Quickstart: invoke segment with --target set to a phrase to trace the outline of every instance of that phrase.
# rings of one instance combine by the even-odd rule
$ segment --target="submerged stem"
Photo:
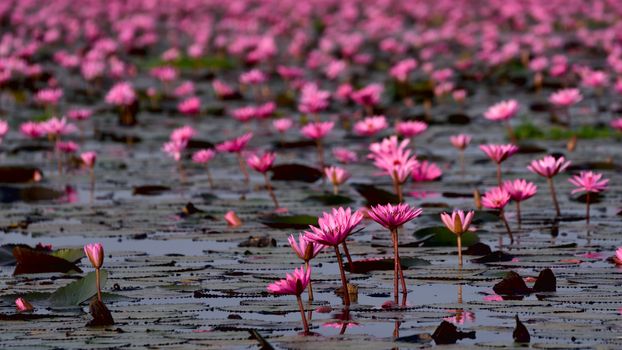
[[[304,307],[302,302],[301,295],[299,294],[297,294],[297,300],[300,311],[303,324],[304,330],[305,335],[309,333],[309,328],[304,311]]]
[[[551,177],[548,177],[547,180],[550,190],[553,202],[556,212],[557,217],[561,216],[561,214],[555,190],[553,181]]]
[[[309,302],[313,301],[314,300],[313,295],[312,282],[310,278],[308,286],[308,296]],[[305,263],[305,269],[308,270],[309,270],[310,266],[310,264],[308,260],[306,260]]]
[[[512,245],[514,242],[513,234],[512,233],[509,225],[505,217],[503,209],[501,209],[499,215],[504,224],[507,231],[509,235],[511,242]]]
[[[268,177],[267,173],[264,173],[265,184],[271,198],[274,204],[277,209],[279,208],[279,204]]]
[[[340,251],[339,250],[339,245],[335,245],[334,247],[338,262],[342,284],[343,291],[344,303],[346,306],[350,306],[350,301],[348,288],[348,284],[343,266],[343,263]]]

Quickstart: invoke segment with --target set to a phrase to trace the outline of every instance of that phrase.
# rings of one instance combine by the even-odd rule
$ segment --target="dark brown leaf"
[[[82,272],[82,270],[73,263],[58,257],[57,257],[41,252],[28,248],[18,246],[13,249],[13,254],[17,262],[13,275],[27,274],[48,273],[58,272],[65,273],[71,271]]]

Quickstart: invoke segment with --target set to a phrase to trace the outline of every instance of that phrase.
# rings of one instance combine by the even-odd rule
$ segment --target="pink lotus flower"
[[[560,157],[556,159],[552,156],[546,156],[539,160],[533,160],[527,168],[531,171],[543,177],[549,178],[553,177],[559,173],[564,171],[571,163],[570,161],[566,161],[564,157]]]
[[[104,259],[104,251],[102,243],[94,243],[92,244],[88,244],[84,246],[84,251],[91,263],[95,269],[99,269],[102,267]]]
[[[622,132],[622,117],[620,118],[619,118],[612,120],[610,124],[612,128],[616,129],[617,131]]]
[[[482,205],[488,208],[492,209],[501,210],[507,205],[511,198],[509,193],[505,189],[501,187],[495,187],[486,192],[482,198]]]
[[[303,86],[301,90],[301,94],[300,101],[298,107],[299,111],[303,113],[315,114],[327,108],[329,104],[330,92],[323,90],[319,89],[316,84],[308,83]]]
[[[204,164],[207,163],[214,158],[216,153],[211,149],[203,149],[195,152],[192,157],[193,162],[200,164]]]
[[[260,173],[266,173],[272,166],[274,162],[276,157],[275,153],[267,152],[262,155],[258,156],[254,154],[247,158],[247,163],[251,168]]]
[[[41,123],[42,128],[44,129],[46,134],[58,137],[59,135],[63,135],[75,132],[76,130],[75,125],[68,123],[65,118],[61,118],[53,117],[44,122]]]
[[[8,133],[9,129],[8,121],[7,123],[5,120],[0,120],[0,142],[2,138]]]
[[[89,109],[85,108],[77,108],[79,109],[74,109],[70,110],[67,114],[68,118],[73,120],[80,121],[89,119],[93,112]]]
[[[398,121],[395,125],[395,129],[397,134],[407,138],[414,137],[422,133],[427,130],[428,126],[426,123],[419,121]]]
[[[286,278],[273,283],[268,286],[267,289],[270,293],[281,295],[295,295],[299,296],[306,288],[310,280],[311,269],[309,267],[308,269],[301,266],[300,268],[296,268],[293,274],[286,274]]]
[[[615,264],[619,266],[622,265],[622,247],[620,247],[615,251],[615,255],[613,256],[613,260]]]
[[[136,99],[136,94],[131,84],[127,82],[121,82],[116,84],[110,89],[105,98],[107,103],[121,107],[126,107],[134,103]]]
[[[298,257],[303,261],[308,262],[319,254],[327,246],[309,241],[303,233],[300,233],[297,241],[293,234],[289,236],[288,241],[290,245]]]
[[[465,214],[465,212],[461,210],[454,210],[451,214],[445,213],[441,213],[441,219],[444,224],[450,231],[459,236],[468,231],[472,220],[474,216],[474,211],[470,211]]]
[[[580,174],[573,177],[569,179],[569,182],[578,187],[571,192],[572,194],[584,192],[589,193],[596,193],[606,190],[609,180],[610,179],[601,179],[603,174],[599,173],[595,173],[591,171],[581,171]]]
[[[217,151],[221,152],[238,153],[242,151],[246,146],[250,140],[253,136],[253,132],[249,132],[237,138],[232,139],[221,143],[216,146]]]
[[[97,156],[96,152],[92,151],[89,151],[81,153],[80,157],[84,165],[85,165],[90,168],[93,168],[95,164]]]
[[[390,76],[401,82],[407,81],[409,73],[418,67],[417,60],[410,58],[400,61],[391,68],[389,72]]]
[[[176,97],[180,97],[191,96],[195,94],[195,87],[193,82],[191,81],[185,81],[176,88],[175,87],[174,94]]]
[[[344,102],[348,101],[350,99],[353,92],[354,91],[352,85],[348,84],[349,83],[345,83],[340,85],[339,86],[335,92],[335,95],[334,95],[336,99]]]
[[[343,184],[351,176],[349,172],[348,173],[345,169],[338,167],[332,166],[324,169],[325,176],[330,180],[332,184],[337,186]]]
[[[282,65],[277,67],[277,73],[285,80],[290,81],[297,80],[303,78],[304,74],[304,70],[302,68],[296,67],[292,67],[282,66]]]
[[[609,180],[607,179],[602,179],[602,174],[589,171],[581,171],[579,175],[576,175],[568,180],[570,182],[577,187],[577,188],[572,191],[572,194],[584,192],[586,193],[586,221],[589,225],[590,213],[590,193],[596,193],[606,190]]]
[[[358,157],[356,153],[348,149],[340,147],[335,147],[337,148],[333,148],[332,153],[333,155],[337,160],[338,161],[343,164],[349,164],[358,161]]]
[[[437,165],[427,161],[418,162],[415,166],[412,171],[412,179],[416,182],[423,182],[432,181],[436,180],[442,176],[442,172]]]
[[[224,218],[227,223],[229,227],[238,227],[242,225],[242,221],[241,220],[234,211],[230,210],[224,216]]]
[[[150,75],[164,83],[168,83],[178,78],[179,73],[177,69],[173,67],[169,66],[163,66],[159,67],[151,68]]]
[[[560,157],[556,159],[552,156],[546,156],[542,159],[538,160],[533,160],[528,167],[529,170],[543,177],[547,178],[553,202],[556,212],[557,216],[560,216],[561,214],[555,191],[554,185],[552,178],[559,173],[564,171],[570,164],[570,161],[566,161],[564,157]]]
[[[483,206],[487,208],[494,209],[499,211],[499,216],[502,221],[503,222],[512,243],[514,242],[513,236],[509,225],[505,217],[504,213],[504,209],[510,200],[510,194],[502,187],[496,187],[491,189],[485,193],[481,200]]]
[[[170,136],[170,140],[172,141],[187,142],[191,140],[196,134],[196,130],[191,126],[186,125],[182,127],[174,129],[171,133]]]
[[[480,145],[481,150],[488,155],[488,157],[496,163],[499,164],[501,163],[512,155],[518,152],[518,147],[512,144],[499,145],[493,144],[486,145]]]
[[[197,97],[189,97],[177,105],[177,108],[180,113],[186,115],[198,115],[201,111],[201,102],[199,98]]]
[[[582,96],[579,90],[574,88],[565,89],[559,90],[551,95],[549,98],[549,102],[558,107],[562,107],[566,108],[579,102],[582,100]]]
[[[259,119],[264,119],[268,118],[272,116],[276,110],[276,104],[273,102],[268,102],[261,105],[256,108],[256,117]]]
[[[272,123],[273,127],[280,133],[284,133],[292,127],[293,123],[292,119],[286,118],[282,118],[278,119],[275,119]]]
[[[279,295],[296,295],[298,303],[305,334],[309,334],[309,329],[305,314],[303,303],[302,305],[301,295],[305,289],[306,289],[310,282],[311,269],[308,267],[296,268],[292,274],[286,274],[286,278],[273,283],[268,286],[267,290],[271,293]]]
[[[464,150],[468,146],[471,141],[472,137],[468,135],[464,134],[457,134],[459,135],[450,136],[450,139],[452,146],[459,150]]]
[[[235,109],[231,112],[233,117],[237,120],[241,122],[247,122],[251,120],[257,116],[257,110],[255,107],[251,106],[245,106],[247,107],[243,107]]]
[[[353,129],[355,133],[360,136],[370,136],[374,135],[383,130],[387,128],[388,126],[385,116],[372,116],[360,121],[355,124]]]
[[[517,220],[520,228],[521,220],[520,202],[530,198],[536,194],[537,190],[537,186],[534,184],[523,179],[517,179],[513,181],[507,181],[503,184],[503,188],[510,194],[511,199],[516,202],[517,210]]]
[[[423,212],[421,208],[416,209],[405,203],[401,203],[396,205],[391,204],[372,206],[368,213],[372,219],[384,227],[390,230],[394,230],[417,217]]]
[[[417,164],[416,156],[410,156],[411,151],[405,149],[409,142],[408,138],[398,143],[397,136],[392,136],[379,142],[371,144],[369,148],[372,153],[368,157],[374,160],[374,165],[392,178],[398,200],[401,202],[402,198],[401,184],[403,184],[411,174]]]
[[[351,176],[345,169],[333,166],[324,169],[325,176],[329,179],[333,186],[333,191],[334,195],[337,195],[339,191],[339,186],[345,182]]]
[[[241,84],[250,85],[258,85],[263,83],[267,81],[267,77],[264,73],[257,69],[252,69],[252,70],[245,72],[241,74],[239,79]]]
[[[47,131],[42,123],[30,122],[25,122],[20,125],[20,132],[27,137],[32,138],[38,138],[42,136],[46,135]]]
[[[504,182],[503,187],[510,195],[511,199],[518,202],[523,201],[530,198],[536,194],[537,190],[537,186],[531,182],[527,182],[526,180],[522,179],[517,179],[513,181],[509,180]]]
[[[356,103],[367,108],[368,107],[372,107],[376,105],[380,102],[380,98],[382,93],[384,89],[382,85],[378,84],[371,84],[361,89],[350,93],[350,98]]]
[[[228,98],[235,95],[236,94],[235,90],[225,83],[217,79],[215,79],[212,83],[212,87],[217,96],[222,99],[223,98]]]
[[[58,141],[55,146],[56,150],[57,150],[63,153],[72,153],[76,152],[79,148],[79,145],[74,142],[70,141]]]
[[[341,207],[337,209],[333,208],[331,213],[324,212],[318,220],[318,227],[310,226],[310,231],[305,236],[309,241],[329,246],[337,246],[345,241],[355,227],[360,223],[363,218],[362,214],[357,211],[353,212],[350,208],[345,209]]]
[[[488,119],[494,121],[505,121],[510,119],[516,115],[519,110],[519,103],[515,100],[507,100],[498,103],[490,107],[483,115]]]
[[[310,123],[303,127],[301,130],[302,135],[310,139],[316,140],[324,138],[334,127],[334,122],[317,122],[313,123]]]
[[[31,303],[30,303],[25,299],[20,297],[15,300],[16,310],[19,312],[26,312],[33,311],[34,308],[33,307]]]
[[[584,86],[592,88],[602,88],[608,84],[609,77],[606,73],[602,71],[586,69],[581,73],[582,83]]]
[[[466,99],[467,95],[467,91],[463,89],[455,89],[452,93],[452,97],[456,103],[463,103]]]
[[[178,162],[181,160],[181,156],[182,152],[186,149],[187,145],[187,141],[181,140],[171,140],[163,145],[162,147],[162,151],[166,153],[176,161]]]
[[[35,96],[35,100],[42,105],[47,105],[54,106],[58,104],[63,95],[63,90],[56,88],[46,88],[37,92]]]

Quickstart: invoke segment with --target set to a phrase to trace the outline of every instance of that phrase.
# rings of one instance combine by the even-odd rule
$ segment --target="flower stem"
[[[465,174],[465,163],[464,150],[460,150],[459,154],[460,170],[462,176],[466,175]]]
[[[340,251],[339,250],[339,245],[335,245],[334,247],[338,262],[342,284],[344,303],[347,307],[350,305],[350,301],[348,288],[348,284],[343,267],[343,263]]]
[[[102,298],[100,284],[100,270],[98,267],[96,270],[96,280],[97,296],[99,301],[102,302]]]
[[[457,241],[459,260],[459,265],[460,269],[461,269],[463,265],[462,252],[462,246],[461,235],[458,235],[457,237]]]
[[[502,185],[501,166],[501,163],[497,163],[497,168],[496,173],[498,184],[499,187],[503,186]]]
[[[321,172],[322,171],[323,171],[325,166],[324,157],[323,147],[322,143],[320,139],[317,139],[316,142],[317,149],[318,155],[318,160]]]
[[[90,181],[90,200],[91,204],[93,202],[95,185],[95,176],[93,167],[90,167],[89,169]]]
[[[590,220],[590,192],[586,192],[586,224],[588,224],[589,226]]]
[[[403,202],[403,195],[401,186],[399,182],[397,171],[394,171],[393,174],[392,178],[395,192],[398,198],[398,202],[401,203]]]
[[[334,184],[333,187],[333,193],[335,196],[339,194],[339,186]]]
[[[271,198],[274,204],[277,209],[279,208],[279,204],[268,177],[267,173],[264,173],[265,184]]]
[[[206,165],[206,171],[208,179],[209,186],[213,189],[214,187],[213,179],[210,171],[209,166]]]
[[[308,296],[309,302],[313,301],[313,295],[312,282],[310,278],[308,286]],[[310,266],[308,265],[310,265],[308,260],[306,260],[305,263],[305,269],[308,270],[309,270]]]
[[[520,201],[516,201],[517,213],[517,222],[520,229],[521,226],[521,214]]]
[[[249,174],[247,169],[243,158],[240,152],[238,152],[237,155],[240,169],[244,176],[245,182],[246,185],[248,186],[250,182]]]
[[[305,316],[303,303],[302,302],[301,295],[299,294],[297,294],[297,300],[300,311],[303,324],[304,330],[305,335],[309,333],[309,327]]]
[[[559,205],[557,199],[556,192],[555,190],[553,181],[551,177],[548,177],[547,180],[550,190],[553,202],[556,212],[557,217],[561,216]]]
[[[507,231],[509,235],[511,242],[512,245],[514,242],[513,234],[512,233],[509,225],[505,217],[503,209],[501,209],[499,215],[504,224]]]
[[[344,254],[346,255],[347,260],[350,267],[350,270],[351,272],[354,267],[352,261],[352,259],[348,249],[346,240],[344,240],[342,244],[344,250]]]

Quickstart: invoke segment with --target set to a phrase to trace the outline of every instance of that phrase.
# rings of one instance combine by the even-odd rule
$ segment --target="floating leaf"
[[[447,116],[447,123],[455,125],[465,125],[470,124],[471,120],[469,116],[465,114],[455,113],[456,114],[451,114]]]
[[[317,169],[305,165],[297,164],[282,164],[271,167],[272,174],[271,179],[275,181],[298,181],[310,183],[316,182],[318,180],[323,177],[323,173]]]
[[[0,166],[0,183],[24,183],[37,182],[41,181],[43,176],[41,170],[35,167],[25,166]]]
[[[443,247],[441,246],[450,247],[457,246],[457,236],[445,227],[439,226],[437,227],[429,227],[420,229],[414,232],[414,236],[419,239],[422,246],[429,247]],[[462,235],[462,245],[469,246],[479,242],[479,238],[475,232],[467,232]]]
[[[145,186],[140,186],[134,187],[133,191],[133,195],[138,195],[153,196],[162,194],[163,192],[170,191],[170,187],[159,185],[143,185]]]
[[[505,276],[502,281],[494,285],[493,290],[496,294],[503,295],[522,295],[531,293],[532,289],[528,288],[524,281],[519,274],[513,271],[509,271]]]
[[[93,297],[97,294],[96,281],[96,273],[94,270],[79,280],[72,282],[65,286],[61,287],[51,294],[48,300],[54,307],[62,307],[77,306]],[[108,272],[103,269],[100,271],[101,279],[100,281],[102,289],[106,283],[108,276]]]
[[[318,225],[318,219],[316,216],[304,215],[291,215],[287,216],[269,215],[271,216],[266,216],[260,219],[260,222],[264,225],[272,228],[287,229],[306,229],[310,225]]]
[[[496,251],[488,254],[482,257],[470,260],[472,261],[470,262],[477,263],[483,263],[504,262],[511,261],[514,257],[514,256],[501,251]]]
[[[437,345],[450,344],[455,344],[459,340],[466,338],[475,339],[475,331],[467,332],[458,331],[457,327],[451,323],[443,320],[439,326],[436,329],[432,335],[432,337]]]
[[[239,247],[275,247],[276,245],[276,240],[267,235],[263,236],[257,236],[259,237],[253,236],[249,237],[248,239],[238,244]]]
[[[300,141],[278,142],[274,142],[274,147],[278,149],[293,149],[300,148],[315,147],[316,145],[315,141],[311,140],[300,140]]]
[[[89,306],[89,310],[91,315],[92,315],[93,319],[87,323],[87,327],[103,326],[107,326],[114,325],[114,321],[110,312],[104,303],[95,298],[92,301]]]
[[[67,261],[76,263],[77,262],[82,259],[85,255],[83,248],[62,248],[54,251],[50,253],[50,255],[63,259]]]
[[[546,268],[541,271],[533,287],[533,292],[552,292],[556,291],[556,278],[554,274],[550,268]]]
[[[500,221],[500,219],[498,213],[493,211],[477,210],[476,209],[472,222],[474,224],[478,224],[490,222],[496,222]]]
[[[352,270],[347,262],[343,268],[353,273],[366,273],[372,271],[389,271],[394,269],[394,258],[379,258],[377,259],[367,259],[363,260],[353,261],[353,268]],[[425,266],[432,265],[428,261],[423,259],[412,257],[400,257],[401,262],[401,266],[403,269],[407,269],[411,267],[420,266]]]
[[[399,203],[397,195],[387,191],[368,184],[352,184],[351,186],[364,197],[368,206],[379,205],[379,204],[383,205],[388,203],[395,204]]]
[[[484,256],[489,254],[492,253],[491,248],[486,244],[479,242],[469,246],[468,247],[467,249],[463,251],[463,255],[467,255]]]
[[[305,201],[311,201],[318,202],[324,205],[330,206],[334,206],[352,203],[354,200],[349,197],[341,195],[327,194],[320,195],[316,195],[305,198]]]
[[[37,251],[27,247],[16,246],[13,250],[13,254],[16,260],[16,265],[13,275],[60,272],[65,273],[71,271],[82,272],[82,270],[73,263],[59,257],[53,256],[47,253]]]
[[[513,332],[513,338],[515,342],[520,343],[529,343],[530,341],[530,335],[527,329],[524,325],[520,320],[517,314],[515,317],[516,322],[516,326]]]

